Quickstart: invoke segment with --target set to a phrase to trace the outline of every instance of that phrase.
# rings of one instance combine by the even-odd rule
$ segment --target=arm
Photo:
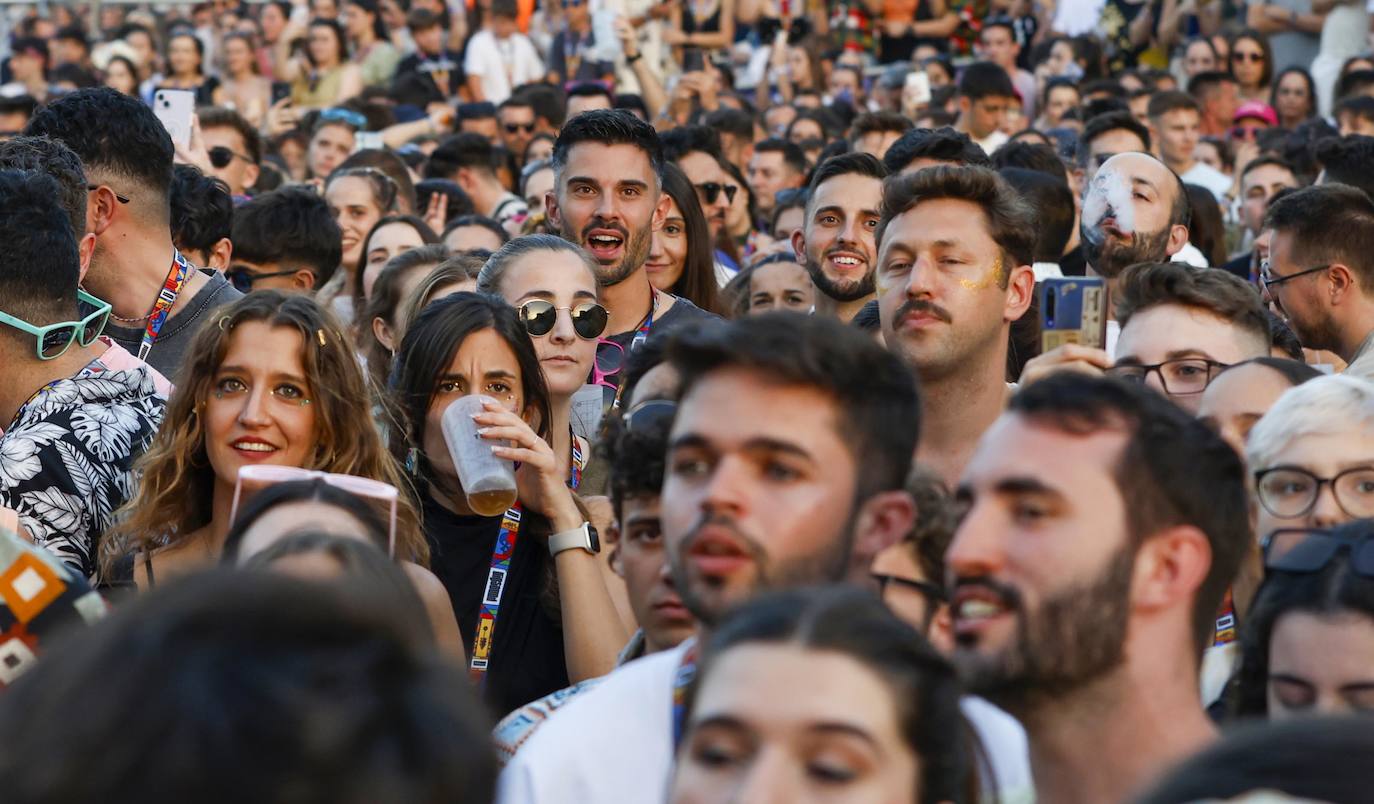
[[[1246,17],[1246,26],[1265,34],[1281,33],[1292,30],[1291,17],[1289,11],[1278,6],[1261,3],[1255,3],[1247,6]]]
[[[911,31],[915,36],[934,38],[942,38],[951,36],[958,27],[959,23],[958,16],[949,8],[944,0],[929,0],[932,17],[930,20],[912,22]]]
[[[345,66],[341,77],[338,94],[335,100],[336,103],[340,103],[356,96],[362,92],[364,85],[360,68],[356,65],[350,64]]]
[[[627,64],[635,76],[640,88],[640,93],[648,110],[651,121],[666,108],[667,97],[663,86],[657,75],[644,60],[639,52],[637,34],[632,22],[621,16],[615,23],[615,30],[620,40]]]
[[[439,135],[443,129],[440,121],[433,114],[415,121],[397,124],[384,129],[382,133],[384,144],[389,148],[399,148],[417,137],[428,135]]]
[[[423,604],[435,637],[436,646],[444,656],[454,661],[461,667],[466,667],[466,652],[451,600],[444,586],[429,570],[410,562],[401,562],[400,566],[410,580]]]
[[[1130,24],[1128,31],[1129,40],[1132,47],[1144,47],[1150,40],[1153,32],[1155,20],[1151,4],[1147,3]]]

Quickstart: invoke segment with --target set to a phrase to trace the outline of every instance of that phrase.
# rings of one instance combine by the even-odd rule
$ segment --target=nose
[[[972,577],[996,575],[1004,568],[1005,560],[1003,536],[1007,525],[985,505],[974,504],[958,527],[946,554],[946,568],[947,582],[956,577]]]
[[[742,804],[787,804],[805,799],[805,791],[797,778],[799,771],[795,762],[785,757],[780,749],[763,746],[744,770],[728,800]]]
[[[749,475],[744,460],[733,456],[726,456],[717,462],[705,484],[701,501],[702,512],[706,514],[722,514],[737,518],[747,507],[745,503],[750,482]]]
[[[575,339],[576,335],[572,320],[572,311],[560,309],[555,311],[555,322],[549,336],[552,342],[562,344],[570,343]]]
[[[264,427],[270,424],[270,418],[267,414],[266,405],[267,392],[261,388],[254,388],[246,395],[237,421],[243,426],[250,429]]]
[[[619,219],[618,209],[614,192],[603,192],[600,196],[600,200],[596,208],[596,214],[601,218],[608,221]]]
[[[648,261],[658,263],[665,255],[662,232],[660,231],[654,231],[651,236],[650,249],[648,257]]]
[[[1340,507],[1335,497],[1334,485],[1326,482],[1319,490],[1317,499],[1312,510],[1309,514],[1309,520],[1313,526],[1322,528],[1333,527],[1351,519]]]
[[[929,261],[922,257],[918,257],[914,260],[907,279],[906,295],[908,299],[928,299],[933,296],[932,267]]]

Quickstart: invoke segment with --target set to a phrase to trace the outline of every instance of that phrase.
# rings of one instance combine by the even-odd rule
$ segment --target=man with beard
[[[983,438],[956,493],[966,512],[946,556],[956,646],[954,658],[969,689],[1006,709],[1027,728],[1038,801],[1063,803],[1125,801],[1163,770],[1214,740],[1218,732],[1199,703],[1198,668],[1202,650],[1212,640],[1225,590],[1236,574],[1251,536],[1242,463],[1220,437],[1156,393],[1117,380],[1064,373],[1023,389]]]
[[[811,180],[804,227],[793,232],[792,243],[799,263],[805,266],[817,291],[817,313],[832,316],[847,324],[874,296],[875,234],[879,222],[883,180],[888,175],[880,160],[868,154],[851,152],[830,158],[817,167]]]
[[[916,511],[904,487],[921,420],[915,381],[903,364],[860,332],[832,320],[789,313],[770,313],[738,320],[720,328],[680,334],[669,350],[670,363],[682,376],[680,403],[670,431],[660,509],[662,536],[677,590],[706,633],[730,610],[764,591],[844,580],[871,586],[870,567],[876,553],[900,539],[912,527]],[[674,751],[674,695],[683,693],[696,659],[691,642],[622,667],[593,689],[558,711],[516,754],[502,776],[500,802],[662,802]],[[1015,726],[985,706],[969,712],[981,729]],[[1013,742],[1008,769],[1019,759]],[[1007,742],[1004,731],[993,740]]]
[[[1273,231],[1268,260],[1261,268],[1261,282],[1268,297],[1284,314],[1305,348],[1332,350],[1348,363],[1345,373],[1374,381],[1374,203],[1363,191],[1346,185],[1330,184],[1297,190],[1274,201],[1266,216],[1263,229]]]
[[[693,125],[670,129],[662,138],[665,158],[679,166],[695,189],[707,222],[711,242],[715,249],[716,274],[725,282],[738,271],[721,249],[722,235],[730,209],[741,186],[727,170],[719,132],[707,126]]]
[[[599,265],[597,280],[601,288],[601,302],[611,314],[605,336],[628,352],[654,332],[663,332],[685,324],[717,318],[684,299],[652,288],[644,268],[653,231],[662,227],[671,200],[660,191],[663,150],[654,128],[631,113],[623,110],[592,110],[569,120],[558,136],[552,158],[555,174],[555,188],[545,196],[548,219],[564,238],[586,249]]]
[[[1006,378],[1009,326],[1026,312],[1032,300],[1034,277],[1031,266],[1036,235],[1030,208],[1009,184],[989,168],[937,166],[895,178],[884,188],[876,280],[882,332],[888,346],[913,369],[922,382],[922,434],[917,459],[952,487],[981,436],[1003,411],[1009,393]]]

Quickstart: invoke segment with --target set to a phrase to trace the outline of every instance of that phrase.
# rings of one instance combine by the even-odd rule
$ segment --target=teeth
[[[988,601],[975,599],[962,601],[957,616],[962,619],[978,619],[996,616],[1003,611],[1002,607]]]
[[[860,264],[860,261],[851,257],[834,257],[833,260],[836,264],[847,266],[855,266]]]
[[[246,451],[266,452],[275,451],[276,448],[271,445],[253,442],[241,442],[234,444],[235,448]]]
[[[593,242],[603,245],[614,245],[621,242],[619,238],[607,236],[594,236],[589,239]]]

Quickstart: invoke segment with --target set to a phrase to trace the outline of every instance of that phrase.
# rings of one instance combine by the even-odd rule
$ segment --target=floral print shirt
[[[113,512],[130,498],[134,488],[133,463],[150,442],[164,416],[166,401],[145,365],[113,371],[97,358],[74,376],[49,383],[28,401],[0,437],[0,506],[12,508],[34,543],[46,548],[78,575],[95,579],[99,539],[112,522]]]

